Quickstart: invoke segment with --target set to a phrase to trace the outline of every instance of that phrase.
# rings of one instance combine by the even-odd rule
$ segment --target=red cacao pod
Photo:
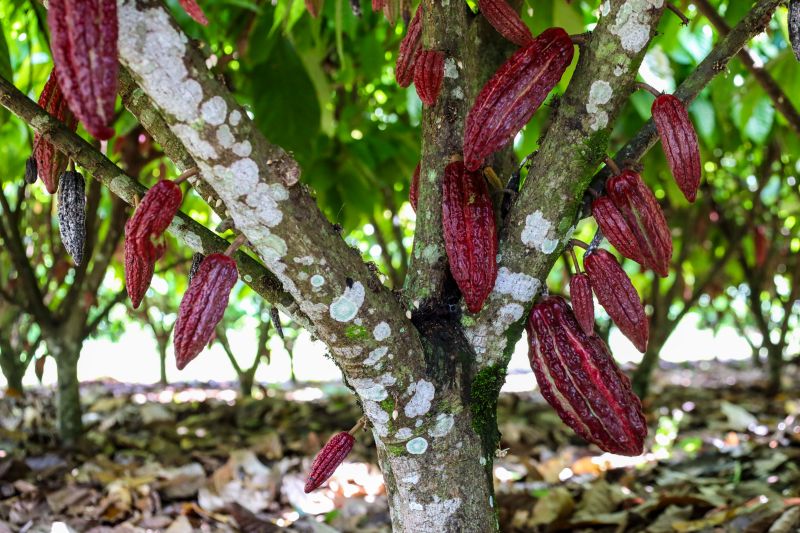
[[[195,0],[178,0],[181,6],[190,17],[200,24],[206,26],[208,25],[208,20],[202,9],[199,5]]]
[[[134,240],[131,237],[132,234],[130,228],[131,220],[127,220],[125,227],[124,253],[125,257],[125,279],[126,289],[132,305],[134,309],[138,308],[152,280],[154,274],[155,262],[145,259],[139,252]]]
[[[607,346],[599,337],[585,334],[564,299],[557,296],[551,296],[533,306],[527,325],[529,340],[529,359],[542,395],[555,410],[561,419],[581,437],[608,452],[629,456],[642,454],[647,428],[640,401],[632,391],[629,379],[616,365]]]
[[[61,152],[49,141],[35,133],[33,157],[36,162],[36,171],[50,194],[55,194],[58,187],[58,179],[67,168],[68,160],[67,156]],[[77,128],[77,121],[68,106],[66,100],[58,82],[55,70],[50,75],[39,97],[38,104],[51,115],[62,122],[74,132]]]
[[[314,459],[307,478],[304,489],[304,493],[309,493],[319,487],[330,477],[351,451],[355,442],[354,436],[347,432],[340,432],[333,436],[329,440],[323,447]]]
[[[477,170],[485,158],[505,146],[526,124],[561,78],[573,57],[573,44],[568,34],[561,28],[549,28],[539,35],[528,45],[518,50],[502,65],[482,88],[467,116],[464,137],[464,157],[467,170]]]
[[[440,92],[443,79],[444,69],[444,55],[442,52],[433,50],[423,50],[418,54],[415,66],[413,79],[417,93],[424,105],[431,107],[435,104]]]
[[[517,12],[504,0],[479,0],[478,5],[480,11],[487,20],[503,37],[519,46],[528,46],[533,40],[532,34]]]
[[[385,6],[386,0],[372,0],[371,4],[374,12],[380,12]]]
[[[400,87],[408,87],[411,83],[414,76],[416,59],[421,49],[422,41],[422,5],[421,3],[408,26],[406,34],[400,44],[395,69],[395,77],[397,82]]]
[[[766,228],[762,225],[758,225],[755,227],[754,236],[755,262],[757,267],[762,267],[766,262],[768,251],[768,241],[766,233]]]
[[[409,201],[411,205],[416,213],[419,191],[420,167],[420,163],[418,163],[415,168],[412,178],[409,191]]]
[[[631,340],[637,349],[642,353],[646,351],[649,334],[649,326],[643,305],[636,291],[627,275],[612,254],[602,249],[596,249],[585,253],[584,258],[584,267],[589,278],[591,286],[600,304],[624,335]]]
[[[620,174],[609,179],[606,184],[606,193],[627,223],[638,244],[638,250],[645,266],[650,268],[664,278],[668,275],[673,248],[670,230],[662,210],[651,190],[647,186],[636,172],[626,169]]]
[[[570,297],[575,316],[580,326],[585,333],[590,336],[594,335],[594,304],[592,294],[592,290],[589,278],[585,273],[579,273],[572,276],[570,280]]]
[[[181,302],[175,327],[174,344],[177,368],[182,369],[201,352],[208,343],[215,331],[216,326],[222,318],[228,303],[230,293],[238,278],[236,263],[232,258],[223,254],[215,253],[207,256],[202,262],[197,272],[193,277]]]
[[[701,179],[701,165],[698,138],[687,111],[682,102],[673,95],[664,94],[657,97],[652,105],[651,112],[671,171],[679,187],[689,202],[694,202]]]
[[[117,2],[113,0],[49,0],[47,18],[51,34],[51,49],[56,72],[70,109],[80,120],[91,135],[102,140],[110,138],[115,132],[110,126],[113,119],[117,91],[118,69],[117,37],[118,33]]]
[[[627,222],[608,196],[602,196],[595,199],[592,204],[592,214],[606,239],[623,255],[641,264],[645,264],[638,247],[638,242]]]
[[[494,287],[497,274],[497,232],[493,208],[486,183],[481,173],[467,171],[463,162],[457,161],[446,165],[442,187],[442,212],[445,246],[449,261],[451,272],[462,294],[470,312],[477,313]]]
[[[142,256],[150,262],[154,262],[163,252],[163,245],[153,245],[153,240],[162,236],[171,222],[180,206],[182,199],[181,189],[175,182],[168,180],[161,180],[148,190],[130,220],[130,236]]]

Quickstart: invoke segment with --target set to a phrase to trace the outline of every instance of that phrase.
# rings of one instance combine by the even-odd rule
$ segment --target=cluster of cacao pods
[[[52,142],[35,133],[33,153],[29,162],[34,161],[30,169],[26,164],[26,182],[31,183],[35,182],[37,174],[40,177],[47,191],[51,194],[57,193],[58,185],[58,179],[68,166],[68,157],[56,149]],[[38,102],[39,106],[74,132],[77,128],[77,121],[68,106],[55,71],[52,71],[40,95]]]
[[[442,51],[422,49],[422,27],[423,5],[421,3],[409,24],[405,35],[400,44],[395,67],[395,77],[399,86],[408,87],[413,81],[417,93],[424,105],[429,106],[434,106],[440,93],[444,74],[444,67],[445,55]]]

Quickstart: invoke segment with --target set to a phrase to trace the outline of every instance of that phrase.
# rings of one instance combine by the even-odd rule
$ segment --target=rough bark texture
[[[57,369],[57,409],[59,433],[62,441],[69,445],[76,443],[82,433],[82,427],[79,383],[77,373],[77,365],[81,349],[69,342],[62,342],[58,339],[54,338],[47,341],[48,348],[56,361]]]

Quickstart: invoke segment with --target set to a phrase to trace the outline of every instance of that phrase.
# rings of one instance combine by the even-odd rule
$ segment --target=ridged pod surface
[[[192,279],[186,292],[182,298],[175,327],[174,346],[177,369],[182,369],[202,351],[214,334],[216,326],[222,318],[228,303],[230,293],[238,278],[236,263],[232,258],[220,253],[215,253],[207,256],[202,262],[197,272]]]
[[[594,305],[591,284],[588,276],[583,273],[576,273],[570,280],[569,286],[570,290],[570,299],[575,316],[580,326],[585,333],[590,336],[594,335]]]
[[[574,56],[573,44],[567,32],[561,28],[549,28],[536,37],[531,43],[514,53],[483,86],[467,116],[464,137],[464,157],[466,167],[470,170],[478,169],[485,158],[505,146],[527,123],[560,79]]]
[[[414,74],[413,79],[417,93],[424,105],[431,107],[435,104],[440,92],[443,79],[444,69],[444,55],[442,52],[433,50],[424,50],[419,52],[414,69]]]
[[[516,10],[511,7],[506,0],[480,0],[478,3],[479,10],[487,20],[502,36],[511,42],[520,46],[526,46],[532,42],[533,38],[530,30],[521,18]]]
[[[195,0],[178,0],[181,6],[190,17],[200,24],[205,26],[208,25],[208,20],[202,9],[199,5]]]
[[[334,472],[347,456],[353,448],[355,442],[355,438],[347,432],[340,432],[331,437],[314,459],[307,478],[304,489],[304,493],[309,493],[321,486]]]
[[[481,173],[467,171],[462,161],[458,161],[446,165],[442,187],[442,214],[445,246],[449,261],[450,270],[462,294],[470,312],[477,313],[494,287],[497,274],[496,258],[498,246],[494,212],[487,186]]]
[[[663,277],[668,276],[673,247],[670,230],[663,212],[654,195],[636,172],[626,169],[618,175],[611,178],[606,182],[606,193],[627,223],[638,245],[638,249],[644,265]]]
[[[35,133],[33,157],[36,162],[37,175],[42,179],[46,189],[50,194],[55,194],[58,187],[58,179],[68,166],[68,159],[66,155],[56,149],[54,145],[47,140]],[[77,130],[77,122],[69,108],[66,100],[58,82],[55,71],[52,71],[40,95],[38,105],[73,131]]]
[[[415,212],[416,212],[418,201],[419,189],[420,169],[422,164],[418,163],[415,168],[412,178],[409,190],[409,201],[411,205]]]
[[[629,379],[616,365],[608,348],[599,337],[587,335],[581,328],[565,300],[557,296],[551,296],[533,306],[527,325],[529,341],[529,359],[542,395],[555,410],[561,419],[581,437],[608,452],[630,456],[642,454],[647,429],[640,400],[632,391]]]
[[[130,236],[126,235],[126,239],[132,239],[141,255],[147,260],[153,262],[163,254],[163,245],[153,244],[153,240],[162,236],[171,222],[180,206],[182,199],[181,189],[175,182],[168,180],[161,180],[152,187],[148,191],[142,199],[130,220]]]
[[[114,116],[114,109],[117,92],[118,68],[118,24],[116,0],[50,0],[48,4],[47,22],[51,32],[51,49],[58,79],[70,108],[91,135],[100,140],[109,139],[115,132],[110,126]]]
[[[602,196],[595,199],[592,204],[592,214],[605,237],[622,255],[644,265],[644,261],[638,247],[638,242],[627,222],[608,196]]]
[[[635,347],[642,353],[646,351],[649,334],[649,326],[643,305],[636,291],[627,275],[612,254],[602,249],[597,249],[585,253],[584,258],[584,267],[588,276],[593,290],[600,304],[624,335],[631,340]]]
[[[673,95],[665,94],[656,97],[651,109],[651,113],[661,140],[663,150],[675,180],[684,195],[689,202],[695,201],[701,178],[701,164],[698,139],[696,132],[685,107],[681,101]]]
[[[62,243],[65,249],[73,259],[76,266],[82,264],[86,235],[86,215],[85,211],[86,205],[85,180],[78,171],[66,171],[61,177],[58,190],[58,209],[59,231]]]
[[[798,61],[800,61],[800,0],[790,0],[789,4],[788,21],[788,28],[791,45],[795,56]]]
[[[413,80],[417,56],[421,49],[422,41],[422,5],[421,3],[408,26],[406,34],[402,40],[399,47],[395,68],[395,77],[399,86],[404,87],[408,87]]]
[[[134,309],[138,308],[152,280],[154,274],[155,262],[146,260],[139,252],[133,240],[129,237],[131,220],[127,220],[125,227],[124,253],[125,259],[125,279],[126,289],[132,305]]]
[[[768,241],[766,232],[766,228],[762,225],[756,225],[754,232],[754,241],[755,261],[756,267],[761,267],[766,263],[768,252]]]

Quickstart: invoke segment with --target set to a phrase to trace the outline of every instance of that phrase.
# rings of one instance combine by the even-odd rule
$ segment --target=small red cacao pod
[[[673,248],[671,234],[663,212],[654,195],[636,172],[626,169],[620,174],[609,179],[606,184],[606,192],[627,223],[638,244],[638,249],[646,267],[653,269],[656,273],[663,277],[668,275]]]
[[[572,276],[570,280],[570,297],[575,316],[583,331],[590,336],[594,335],[594,304],[592,294],[592,290],[589,278],[585,273],[579,273]]]
[[[228,303],[230,293],[238,278],[236,263],[231,257],[216,252],[207,256],[202,262],[197,272],[193,277],[181,302],[175,327],[174,344],[177,368],[182,369],[201,352],[208,343],[215,331],[216,326],[222,318]]]
[[[519,16],[518,12],[511,7],[505,0],[479,0],[478,5],[480,11],[487,20],[504,38],[519,46],[526,46],[534,40],[529,29]]]
[[[33,157],[36,162],[36,171],[50,194],[55,194],[58,187],[58,179],[67,168],[68,160],[67,156],[61,152],[49,141],[35,134]],[[73,131],[77,130],[77,121],[68,106],[58,81],[55,71],[52,71],[43,89],[38,101],[38,105]]]
[[[440,92],[443,79],[444,67],[444,55],[442,52],[433,50],[423,50],[417,55],[413,79],[417,93],[423,103],[429,107],[435,105]]]
[[[467,170],[477,170],[485,158],[505,146],[527,123],[560,79],[574,56],[573,44],[568,34],[561,28],[549,28],[536,37],[531,43],[514,53],[483,86],[466,118],[464,141],[464,157]]]
[[[557,296],[551,296],[533,306],[527,325],[529,344],[529,359],[542,395],[555,410],[561,419],[581,437],[608,452],[630,456],[642,454],[647,428],[639,398],[632,391],[629,379],[617,366],[607,346],[599,337],[586,334],[581,328],[565,300]]]
[[[131,233],[130,228],[131,220],[127,220],[125,227],[124,253],[125,257],[125,279],[126,289],[132,305],[134,309],[138,308],[153,278],[155,265],[155,261],[150,261],[144,258],[139,252],[134,240],[130,237]]]
[[[623,255],[641,264],[645,264],[638,247],[638,242],[627,222],[608,196],[602,196],[595,199],[592,204],[592,214],[606,239]]]
[[[766,262],[768,251],[768,241],[766,233],[766,228],[762,225],[758,225],[755,227],[754,236],[755,262],[757,267],[762,267]]]
[[[470,312],[477,313],[494,287],[497,274],[497,232],[493,208],[487,186],[481,173],[467,171],[463,162],[458,161],[446,165],[442,187],[442,214],[445,245],[451,272],[462,294]]]
[[[420,167],[420,163],[418,163],[415,168],[412,178],[409,191],[409,201],[411,205],[415,212],[416,212],[418,201],[419,189]]]
[[[417,56],[421,49],[422,40],[422,5],[421,3],[408,26],[406,34],[400,44],[395,69],[395,77],[397,82],[400,87],[408,87],[413,80]]]
[[[182,199],[181,189],[175,182],[168,180],[161,180],[148,190],[130,220],[131,238],[135,243],[139,251],[148,261],[153,262],[163,253],[163,247],[159,245],[154,245],[152,241],[162,236],[171,222],[180,206]]]
[[[178,0],[181,6],[189,16],[197,22],[202,25],[207,26],[209,21],[208,20],[202,9],[199,5],[195,0]]]
[[[665,94],[657,96],[652,106],[651,111],[669,166],[677,184],[689,202],[695,201],[701,178],[701,162],[697,135],[686,109],[681,101],[673,95]]]
[[[600,304],[621,331],[635,346],[642,354],[646,351],[649,334],[649,326],[643,305],[636,291],[627,275],[612,254],[602,249],[596,249],[585,253],[584,258],[584,267],[588,276],[593,290]]]
[[[305,493],[309,493],[319,487],[330,477],[351,451],[355,442],[354,436],[347,432],[340,432],[333,436],[329,440],[323,447],[315,458],[310,469],[304,489]]]
[[[110,126],[113,119],[117,91],[118,69],[118,29],[117,2],[113,0],[51,0],[48,4],[47,22],[51,32],[51,47],[56,73],[70,109],[80,120],[91,135],[101,140],[109,139],[115,132]]]

